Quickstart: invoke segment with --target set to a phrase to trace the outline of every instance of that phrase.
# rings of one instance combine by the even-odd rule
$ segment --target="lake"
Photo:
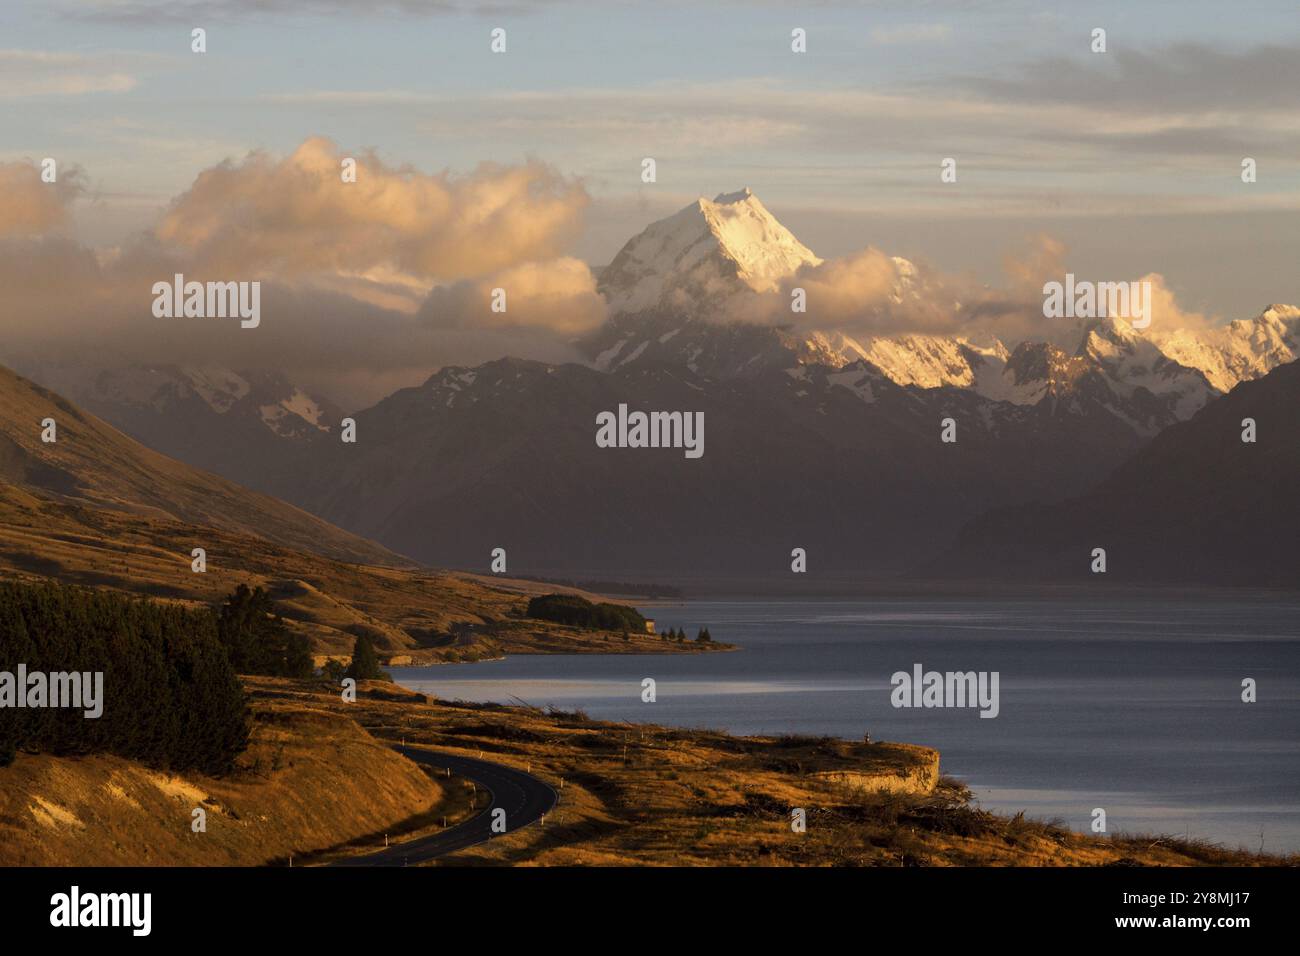
[[[392,670],[406,687],[448,699],[507,702],[516,697],[535,705],[582,709],[595,718],[721,729],[742,734],[812,734],[927,744],[940,750],[942,772],[964,780],[984,808],[1062,821],[1075,830],[1088,830],[1094,808],[1105,808],[1109,832],[1166,832],[1276,852],[1300,849],[1300,604],[1282,600],[897,600],[793,602],[695,602],[642,608],[659,628],[708,626],[715,640],[743,645],[738,652],[691,655],[580,655],[512,656],[502,661]],[[976,708],[894,708],[891,675],[919,664],[927,671],[998,672],[1000,705],[995,719],[981,718]],[[655,678],[657,701],[642,703],[641,680]],[[1243,678],[1256,681],[1258,702],[1241,701]]]

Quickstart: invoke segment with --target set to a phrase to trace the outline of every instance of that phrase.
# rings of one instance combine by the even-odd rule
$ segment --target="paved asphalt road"
[[[450,768],[452,774],[472,780],[479,786],[488,790],[491,798],[489,806],[471,819],[452,828],[371,854],[339,860],[333,866],[403,866],[430,860],[486,841],[498,835],[492,832],[492,810],[499,807],[505,810],[506,833],[512,832],[538,820],[558,803],[558,795],[552,787],[529,774],[501,765],[466,757],[395,745],[395,750],[409,759],[439,769]]]

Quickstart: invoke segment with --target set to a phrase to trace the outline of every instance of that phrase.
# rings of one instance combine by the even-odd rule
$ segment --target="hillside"
[[[102,754],[72,759],[21,753],[13,765],[0,770],[0,866],[146,866],[150,865],[245,866],[287,862],[288,857],[383,833],[407,817],[452,815],[469,808],[467,798],[456,789],[446,788],[363,731],[348,716],[263,696],[255,699],[253,737],[232,774],[219,779],[191,773],[177,775],[153,770],[131,761]],[[192,811],[205,809],[208,829],[202,834],[191,832]]]
[[[1138,446],[1139,438],[1127,425],[1096,403],[1052,397],[1029,407],[1000,403],[990,416],[987,401],[966,390],[902,388],[864,361],[838,370],[812,365],[723,379],[673,364],[632,363],[608,373],[587,367],[502,359],[473,369],[448,368],[356,415],[359,443],[319,442],[304,456],[297,485],[273,489],[327,519],[435,566],[473,567],[495,546],[508,547],[512,568],[525,573],[594,576],[646,575],[670,581],[728,577],[742,581],[789,579],[791,548],[807,548],[811,580],[853,580],[902,571],[949,542],[957,527],[989,508],[1084,489]],[[703,457],[688,460],[680,449],[602,449],[594,442],[596,414],[624,403],[633,409],[700,411],[706,423]],[[956,420],[959,441],[941,442],[941,420]]]
[[[0,366],[0,481],[43,499],[134,514],[149,519],[165,519],[262,538],[282,545],[349,562],[408,567],[413,563],[372,542],[342,530],[295,507],[154,452],[56,394]],[[42,421],[54,419],[57,441],[42,442]],[[187,553],[195,544],[177,541],[177,548]]]
[[[412,663],[488,659],[508,653],[598,652],[607,653],[690,653],[705,650],[694,644],[676,645],[647,634],[622,635],[527,619],[525,612],[529,598],[551,592],[586,594],[578,589],[491,576],[353,564],[284,547],[253,536],[49,500],[0,482],[0,575],[41,578],[189,602],[218,603],[240,583],[267,588],[290,627],[309,635],[318,655],[349,654],[357,634],[368,634],[385,657],[398,655]],[[197,541],[208,550],[208,572],[193,573],[188,549]]]
[[[7,412],[0,424],[0,574],[40,578],[188,602],[216,604],[242,583],[267,589],[291,627],[309,636],[318,655],[349,654],[357,635],[368,635],[382,654],[414,663],[492,658],[507,653],[585,652],[624,653],[684,653],[704,650],[694,644],[674,645],[648,634],[617,634],[527,619],[528,599],[548,592],[583,593],[577,589],[470,574],[419,570],[409,561],[293,507],[152,452],[58,396],[0,368],[0,401]],[[57,442],[41,442],[41,420],[57,421]],[[190,552],[198,546],[206,551],[207,571],[195,573]]]
[[[919,572],[926,576],[999,579],[1004,582],[1093,579],[1089,556],[1095,546],[1107,549],[1106,583],[1187,583],[1294,587],[1300,579],[1300,496],[1295,492],[1300,460],[1300,362],[1290,362],[1255,380],[1241,383],[1186,422],[1171,426],[1087,494],[1057,503],[1008,508],[985,515],[964,527],[954,549]],[[1242,442],[1243,419],[1256,421],[1257,442]]]

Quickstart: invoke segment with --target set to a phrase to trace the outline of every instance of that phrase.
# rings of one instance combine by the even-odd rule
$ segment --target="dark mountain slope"
[[[1261,379],[1244,382],[1185,422],[1169,427],[1088,494],[1056,504],[1009,508],[982,516],[963,528],[955,549],[920,570],[923,575],[1003,580],[1084,580],[1090,578],[1091,549],[1105,547],[1108,560],[1107,582],[1168,583],[1176,582],[1227,585],[1296,586],[1300,578],[1300,362],[1280,366]],[[1257,422],[1258,441],[1242,442],[1243,418]]]

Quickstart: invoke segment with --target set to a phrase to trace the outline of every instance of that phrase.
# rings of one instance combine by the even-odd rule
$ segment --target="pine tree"
[[[314,672],[309,640],[304,635],[291,631],[277,613],[272,599],[261,587],[251,590],[241,583],[220,608],[218,616],[218,633],[227,650],[236,673],[297,678],[311,677]]]
[[[364,635],[358,635],[355,640],[352,659],[345,675],[356,680],[379,680],[387,677],[381,669],[370,638]]]

